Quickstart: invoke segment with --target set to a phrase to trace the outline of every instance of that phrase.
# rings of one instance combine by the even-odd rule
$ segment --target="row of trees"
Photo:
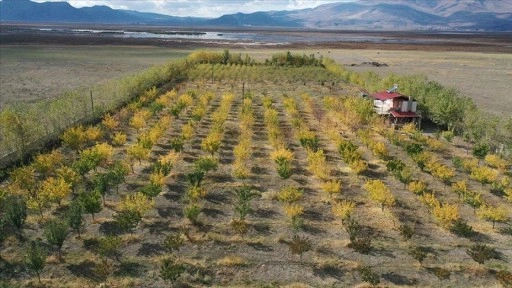
[[[114,110],[144,94],[144,92],[153,87],[162,85],[170,80],[174,83],[178,83],[186,79],[186,75],[189,65],[186,61],[177,61],[154,67],[142,73],[124,78],[120,80],[113,80],[96,87],[67,92],[56,98],[32,103],[19,103],[3,108],[0,112],[0,157],[4,157],[7,153],[16,152],[19,159],[23,159],[29,151],[39,150],[45,141],[54,140],[66,129],[79,123],[89,122],[101,118],[105,112]]]

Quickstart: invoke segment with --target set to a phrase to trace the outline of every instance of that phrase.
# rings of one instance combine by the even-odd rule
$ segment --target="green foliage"
[[[170,145],[171,147],[175,152],[179,152],[183,151],[184,145],[184,139],[181,137],[175,137],[171,140]]]
[[[119,261],[119,257],[120,255],[119,250],[122,246],[123,242],[121,238],[117,236],[107,236],[99,239],[98,249],[98,253],[99,253],[101,257],[115,257],[115,259]]]
[[[284,160],[282,161],[278,161],[277,166],[278,164],[277,169],[278,175],[283,179],[288,179],[292,174],[292,170],[291,163],[288,161]]]
[[[205,172],[203,171],[196,170],[192,172],[187,174],[186,173],[186,178],[191,186],[194,187],[199,187],[205,175]]]
[[[486,143],[478,143],[476,144],[475,144],[472,150],[472,154],[476,157],[480,159],[483,159],[489,153],[490,149],[489,145]]]
[[[398,159],[394,159],[387,161],[386,165],[387,169],[387,171],[393,173],[402,171],[406,166],[405,163]]]
[[[466,249],[466,253],[476,262],[480,264],[483,264],[484,262],[494,258],[496,258],[496,253],[495,249],[484,244],[475,244]]]
[[[94,214],[99,213],[102,209],[101,196],[98,191],[88,192],[84,192],[86,191],[79,193],[79,200],[84,209],[84,212],[91,214],[93,221],[94,219]]]
[[[109,185],[118,188],[119,185],[124,182],[126,176],[128,175],[129,171],[127,166],[122,163],[118,161],[117,161],[108,169],[106,178],[107,177]]]
[[[41,283],[40,274],[44,268],[46,263],[47,253],[45,249],[41,245],[39,241],[30,241],[30,245],[26,251],[25,256],[25,264],[28,269],[36,273],[38,277],[39,283]]]
[[[321,58],[317,59],[314,54],[307,55],[305,54],[301,55],[297,54],[293,54],[289,51],[289,52],[276,54],[272,55],[271,59],[266,59],[265,62],[266,65],[279,66],[292,66],[296,67],[309,66],[323,66]]]
[[[238,215],[239,220],[241,221],[245,220],[245,217],[252,212],[252,209],[250,205],[250,201],[254,198],[258,196],[259,194],[251,189],[252,188],[248,186],[245,186],[235,189],[235,193],[237,197],[237,201],[234,206],[234,210]]]
[[[318,150],[319,146],[319,140],[317,136],[315,135],[308,135],[307,137],[303,137],[299,139],[301,146],[314,152],[315,152]]]
[[[44,234],[49,244],[57,247],[58,252],[60,258],[61,254],[61,249],[65,239],[67,238],[69,232],[67,223],[63,220],[56,219],[52,219],[47,222],[45,226]]]
[[[450,231],[456,235],[462,237],[470,237],[474,235],[474,231],[472,227],[462,220],[460,219],[459,219],[454,222],[450,228]]]
[[[160,184],[151,182],[150,183],[146,185],[140,189],[140,192],[149,197],[153,198],[159,195],[162,191],[162,187]]]
[[[152,169],[153,173],[160,173],[165,176],[169,175],[173,166],[174,165],[170,162],[166,162],[158,161],[152,165]]]
[[[218,166],[218,162],[215,158],[211,157],[199,157],[194,163],[194,164],[196,171],[201,171],[199,172],[207,173],[210,171],[216,171]]]
[[[117,213],[114,217],[115,220],[121,229],[130,233],[130,235],[133,231],[133,229],[135,229],[142,219],[142,215],[137,211],[131,210],[121,210],[121,211]]]
[[[446,141],[451,142],[452,142],[454,136],[454,132],[449,130],[450,131],[445,131],[441,132],[441,134]]]
[[[26,220],[27,216],[27,206],[26,202],[22,197],[14,196],[7,197],[3,206],[5,207],[5,216],[6,222],[17,228],[20,237],[22,237],[22,230]]]
[[[361,153],[357,150],[358,146],[348,140],[344,140],[338,144],[338,150],[344,162],[349,163],[349,164],[358,160],[362,159],[362,157]]]
[[[83,215],[84,209],[81,202],[78,200],[73,200],[70,204],[67,213],[67,220],[69,227],[76,231],[77,232],[79,237],[80,237],[80,231],[84,224]]]
[[[457,169],[462,169],[463,165],[462,158],[457,156],[453,156],[452,158],[452,162],[453,166]]]
[[[421,144],[417,143],[407,143],[404,148],[408,155],[411,156],[411,157],[420,153],[423,152],[423,148]]]
[[[379,275],[372,271],[370,267],[364,266],[358,269],[361,276],[362,281],[367,282],[374,287],[375,287],[380,283],[380,279]]]
[[[85,150],[80,154],[80,158],[73,163],[72,168],[80,175],[84,177],[87,173],[93,169],[99,164],[100,160],[99,156],[95,151],[91,150]]]
[[[198,224],[198,217],[201,212],[201,208],[199,205],[195,204],[190,204],[186,206],[185,206],[183,210],[183,213],[188,220],[194,225]]]
[[[160,267],[160,276],[161,276],[163,280],[173,283],[186,271],[186,268],[184,264],[178,263],[175,259],[168,257],[170,258],[164,258]]]

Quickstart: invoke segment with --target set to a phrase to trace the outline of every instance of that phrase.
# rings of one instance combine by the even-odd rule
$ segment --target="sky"
[[[291,10],[307,8],[312,8],[324,4],[336,2],[347,2],[355,0],[66,0],[73,6],[78,8],[82,7],[98,5],[105,5],[115,9],[123,9],[134,10],[142,12],[151,12],[175,16],[214,17],[218,17],[227,14],[231,14],[239,12],[248,13],[259,11],[284,10]],[[32,0],[36,2],[57,1],[63,2],[63,0]]]

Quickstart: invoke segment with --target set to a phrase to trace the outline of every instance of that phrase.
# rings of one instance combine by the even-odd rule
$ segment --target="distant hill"
[[[104,6],[99,6],[76,8],[65,2],[50,2],[38,3],[27,0],[2,0],[0,4],[0,21],[94,23],[119,24],[178,25],[241,27],[253,26],[258,27],[288,27],[322,29],[347,29],[404,30],[456,30],[512,31],[512,1],[498,0],[358,0],[351,2],[343,2],[321,5],[315,8],[298,10],[227,14],[214,19],[191,17],[178,17],[152,13],[147,13],[125,10],[117,10]]]
[[[205,20],[204,18],[184,17],[178,17],[152,13],[146,13],[134,11],[113,9],[107,6],[99,6],[76,8],[65,2],[47,2],[39,3],[28,0],[3,0],[0,4],[0,21],[39,22],[55,22],[78,23],[93,23],[116,24],[156,24],[179,25],[193,25]]]

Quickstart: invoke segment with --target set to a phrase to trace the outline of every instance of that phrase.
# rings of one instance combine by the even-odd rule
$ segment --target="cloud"
[[[175,16],[214,17],[218,17],[225,14],[230,14],[239,12],[248,13],[259,11],[288,10],[312,8],[323,4],[344,1],[355,1],[353,0],[218,0],[214,1],[210,0],[67,0],[73,7],[88,7],[96,5],[105,5],[115,9],[121,9],[134,10],[142,12],[150,12]],[[55,1],[63,1],[61,0],[32,0],[36,2]]]

